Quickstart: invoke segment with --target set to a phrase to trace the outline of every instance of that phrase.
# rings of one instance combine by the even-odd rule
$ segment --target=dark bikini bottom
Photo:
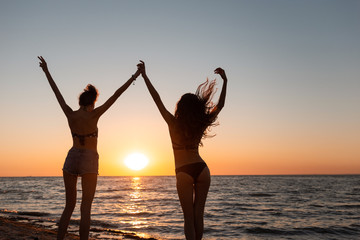
[[[197,163],[188,164],[175,169],[176,173],[183,172],[189,175],[193,178],[195,184],[196,182],[198,177],[205,167],[207,167],[206,163],[204,162],[195,162]]]

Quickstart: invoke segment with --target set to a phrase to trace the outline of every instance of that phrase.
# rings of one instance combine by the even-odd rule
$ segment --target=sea
[[[222,239],[226,240],[243,239],[271,239],[360,239],[360,175],[305,175],[277,176],[213,176],[205,210],[204,221],[205,226],[204,239]],[[92,209],[92,220],[90,236],[97,239],[146,239],[150,240],[159,239],[185,239],[183,231],[183,217],[176,190],[176,180],[173,176],[117,177],[99,176],[97,190]],[[27,222],[51,229],[56,229],[58,221],[63,209],[65,201],[64,185],[62,177],[0,177],[0,216],[23,222]],[[81,182],[79,178],[78,185],[78,201],[69,226],[69,231],[78,235],[79,220],[80,216]]]

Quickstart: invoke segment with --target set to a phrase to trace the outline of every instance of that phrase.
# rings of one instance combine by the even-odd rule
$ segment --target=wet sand
[[[56,231],[48,229],[33,225],[29,223],[17,222],[17,221],[1,217],[0,218],[0,240],[52,240],[56,239]],[[80,239],[79,237],[72,234],[68,234],[65,239],[70,240],[76,239]]]
[[[0,240],[52,240],[56,239],[57,233],[55,230],[49,229],[29,222],[25,222],[19,221],[15,219],[9,218],[5,218],[0,216]],[[93,233],[93,237],[88,240],[103,239],[117,240],[124,239],[152,240],[158,240],[148,236],[141,236],[135,233],[117,230],[103,229],[92,228],[89,230]],[[80,236],[69,233],[65,236],[65,240],[79,240]],[[106,232],[106,236],[102,235]]]

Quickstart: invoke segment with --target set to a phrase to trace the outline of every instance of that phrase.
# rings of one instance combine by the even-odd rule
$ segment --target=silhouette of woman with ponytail
[[[162,116],[168,125],[175,161],[177,186],[177,190],[184,217],[184,231],[187,240],[198,240],[202,239],[204,227],[203,221],[205,204],[210,184],[210,172],[205,162],[199,154],[198,148],[201,144],[201,139],[207,136],[207,132],[211,126],[215,125],[215,121],[225,102],[227,82],[227,78],[224,70],[220,68],[215,69],[215,73],[220,75],[223,80],[223,84],[218,104],[214,106],[211,101],[214,93],[215,81],[207,81],[199,85],[195,94],[189,93],[184,94],[177,103],[174,116],[166,109],[158,93],[153,86],[146,74],[144,61],[140,61],[138,65],[147,87]]]
[[[67,231],[70,219],[76,203],[77,185],[77,178],[81,175],[82,192],[80,230],[80,239],[88,239],[89,233],[91,207],[95,192],[97,183],[98,167],[98,162],[99,156],[97,152],[97,143],[98,131],[97,124],[99,119],[113,104],[119,97],[131,84],[140,74],[140,70],[137,70],[135,74],[127,81],[102,105],[96,108],[95,105],[98,95],[98,91],[94,86],[89,84],[80,95],[79,100],[80,109],[73,111],[66,103],[51,75],[48,69],[46,61],[43,57],[38,57],[40,61],[40,66],[43,70],[52,89],[68,121],[72,136],[73,144],[67,155],[63,168],[63,177],[65,186],[66,204],[59,223],[57,239],[63,239]]]

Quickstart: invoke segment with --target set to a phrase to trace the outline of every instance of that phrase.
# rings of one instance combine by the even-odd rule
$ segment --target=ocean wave
[[[339,205],[335,206],[335,208],[346,209],[360,209],[360,204],[341,204],[343,205]]]
[[[248,228],[245,230],[247,233],[256,234],[265,234],[282,235],[288,234],[291,232],[282,230],[269,228],[255,227],[250,227],[252,228]]]
[[[98,200],[107,200],[118,199],[122,199],[125,197],[122,195],[117,195],[103,196],[99,195],[101,196],[96,196],[95,199]]]
[[[34,212],[28,211],[30,212],[24,211],[18,211],[17,214],[20,215],[33,216],[40,217],[49,216],[50,214],[46,212]]]
[[[0,213],[6,214],[9,215],[15,215],[32,216],[39,217],[50,216],[50,213],[44,212],[28,211],[20,211],[4,209],[0,209]]]
[[[97,192],[97,194],[112,193],[116,192],[120,192],[122,190],[116,189],[98,189]]]
[[[117,235],[122,236],[126,238],[141,240],[159,240],[143,233],[139,233],[127,231],[111,229],[95,228],[91,228],[90,231],[93,232],[107,233],[111,233],[111,235]]]
[[[317,204],[311,204],[308,206],[318,208],[322,208],[326,206],[318,204]]]
[[[91,225],[94,226],[95,226],[103,228],[116,228],[117,226],[116,224],[112,224],[108,222],[103,221],[94,219],[91,220]]]
[[[135,216],[142,217],[151,216],[155,215],[155,213],[149,212],[125,212],[121,213],[113,213],[110,215],[118,217],[130,216],[134,217]]]
[[[314,236],[314,233],[318,234],[337,235],[356,235],[360,232],[358,228],[352,227],[330,227],[326,228],[316,227],[308,227],[289,229],[266,228],[260,227],[252,227],[245,230],[247,233],[256,234],[277,235],[305,235]]]
[[[18,211],[14,210],[2,209],[0,209],[0,213],[11,214],[17,214]]]
[[[305,232],[309,234],[316,233],[323,234],[342,235],[356,235],[360,233],[360,232],[359,228],[346,227],[342,227],[335,226],[326,228],[316,227],[311,227],[299,228],[295,228],[296,231]]]
[[[256,225],[267,225],[268,223],[269,222],[259,221],[260,222],[254,221],[250,221],[246,222],[247,221],[243,222],[243,224]]]
[[[249,196],[254,197],[271,197],[276,196],[274,194],[264,193],[252,193],[248,194]]]

